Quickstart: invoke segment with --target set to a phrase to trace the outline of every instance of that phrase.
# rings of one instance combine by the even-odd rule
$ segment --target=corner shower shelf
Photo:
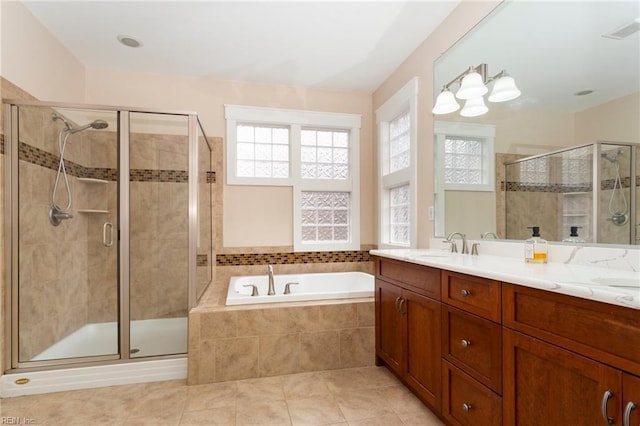
[[[79,180],[78,181],[89,183],[106,184],[109,182],[107,180],[92,178],[87,178],[81,177],[77,179]]]
[[[78,209],[77,212],[80,213],[89,213],[106,214],[110,212],[108,210],[92,209]]]

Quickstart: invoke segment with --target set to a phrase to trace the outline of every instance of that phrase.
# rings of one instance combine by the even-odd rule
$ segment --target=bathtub
[[[374,297],[374,276],[363,272],[338,272],[334,273],[319,273],[274,275],[275,295],[268,296],[268,275],[254,276],[245,276],[231,277],[227,294],[226,305],[237,305],[269,303],[324,300]],[[290,285],[290,294],[283,294],[286,283],[298,283]],[[258,296],[252,296],[252,285],[257,286]]]

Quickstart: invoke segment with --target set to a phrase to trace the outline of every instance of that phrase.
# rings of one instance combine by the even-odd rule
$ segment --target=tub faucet
[[[268,273],[268,295],[275,295],[274,276],[273,270],[273,266],[272,265],[268,265],[267,269]]]
[[[457,252],[457,247],[454,241],[454,236],[459,236],[462,240],[462,249],[461,253],[463,254],[467,254],[469,253],[466,239],[466,235],[459,232],[453,232],[451,233],[450,233],[446,240],[447,241],[452,243],[451,250],[453,253]]]
[[[493,232],[486,232],[481,234],[481,239],[486,239],[490,237],[491,237],[494,239],[499,239],[497,235]]]

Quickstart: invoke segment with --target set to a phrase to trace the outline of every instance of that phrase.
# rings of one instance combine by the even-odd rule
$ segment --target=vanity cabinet
[[[579,425],[639,425],[638,407],[640,399],[638,372],[640,365],[640,313],[635,310],[505,283],[503,288],[504,322],[504,419],[506,425],[535,425],[547,423]]]
[[[376,365],[385,364],[412,390],[435,411],[440,412],[441,396],[441,306],[438,300],[440,289],[440,270],[391,260],[378,260],[376,262]]]
[[[531,426],[548,425],[595,426],[599,425],[640,426],[640,314],[638,310],[498,281],[385,258],[376,258],[376,365],[385,364],[449,425],[480,425]]]
[[[443,394],[442,415],[451,425],[502,425],[502,328],[500,323],[501,317],[501,282],[442,270],[441,275],[442,297],[442,352],[443,374]]]

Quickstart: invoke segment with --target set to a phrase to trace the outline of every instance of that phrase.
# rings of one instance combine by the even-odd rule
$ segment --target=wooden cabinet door
[[[606,391],[611,393],[605,405],[607,416],[612,418],[612,425],[621,425],[622,399],[622,372],[608,366],[552,345],[508,329],[504,329],[503,340],[504,355],[503,412],[504,424],[518,426],[560,425],[583,426],[606,425],[601,409]]]
[[[623,374],[623,405],[624,415],[626,418],[626,423],[623,425],[636,426],[640,425],[640,377],[633,376],[629,374]]]
[[[401,313],[406,316],[407,327],[406,332],[407,358],[405,377],[406,382],[435,410],[440,411],[441,407],[441,382],[442,378],[441,369],[441,307],[440,303],[431,299],[409,291],[403,291],[403,298],[406,302],[401,305]]]
[[[405,316],[400,314],[399,309],[399,305],[402,298],[402,289],[394,285],[376,278],[376,291],[375,295],[376,313],[376,357],[381,359],[392,370],[399,376],[403,376],[405,361],[405,331],[406,327]]]

